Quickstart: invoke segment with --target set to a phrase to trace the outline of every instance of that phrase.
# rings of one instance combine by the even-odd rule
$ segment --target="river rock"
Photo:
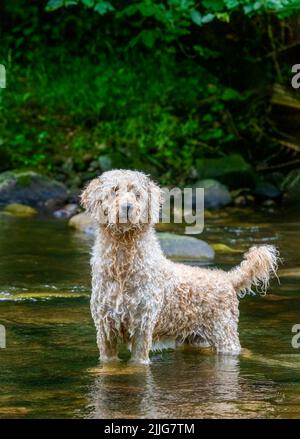
[[[68,219],[72,217],[77,213],[79,208],[78,204],[74,203],[72,203],[64,206],[64,207],[53,212],[54,217],[58,218],[59,219]]]
[[[255,189],[255,193],[259,198],[264,199],[273,199],[271,200],[277,199],[281,197],[281,192],[276,186],[271,183],[267,182],[261,182],[256,185]]]
[[[284,203],[286,207],[291,208],[297,212],[297,214],[300,210],[300,180],[289,187],[287,189],[285,194]]]
[[[108,171],[112,169],[112,162],[111,158],[107,155],[103,155],[99,157],[98,162],[100,166],[102,172]]]
[[[167,257],[175,258],[188,259],[211,260],[214,258],[214,249],[204,241],[193,237],[179,235],[166,232],[157,233],[162,249]],[[95,223],[87,213],[83,212],[72,217],[69,222],[69,226],[81,232],[91,235],[95,234],[96,227]]]
[[[212,245],[213,249],[218,253],[238,253],[242,252],[241,250],[233,248],[225,244],[221,243],[216,243]]]
[[[83,212],[73,216],[69,221],[69,226],[77,230],[78,231],[86,233],[90,235],[94,235],[96,230],[96,225],[92,218],[85,212]]]
[[[20,216],[32,216],[37,214],[39,212],[38,211],[30,206],[25,205],[16,203],[11,203],[4,208],[4,211],[9,213],[13,215]]]
[[[226,186],[222,184],[216,180],[212,179],[204,179],[206,180],[201,180],[197,182],[194,186],[194,188],[204,188],[204,205],[205,209],[218,209],[228,205],[232,202],[232,198],[229,191]],[[193,209],[196,205],[196,194],[193,194]]]
[[[215,253],[213,249],[209,244],[202,240],[192,237],[174,234],[165,232],[167,233],[158,233],[159,240],[162,248],[166,256],[173,258],[189,259],[212,260]]]
[[[13,203],[17,203],[37,207],[44,207],[48,200],[55,200],[55,204],[63,205],[66,201],[68,197],[68,192],[65,185],[46,176],[30,171],[8,171],[0,174],[0,205],[4,206]]]

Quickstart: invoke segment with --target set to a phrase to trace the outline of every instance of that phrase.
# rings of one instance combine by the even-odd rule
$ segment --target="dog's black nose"
[[[122,209],[124,213],[126,212],[128,216],[130,210],[133,206],[133,204],[131,203],[126,203],[126,204],[122,206]]]

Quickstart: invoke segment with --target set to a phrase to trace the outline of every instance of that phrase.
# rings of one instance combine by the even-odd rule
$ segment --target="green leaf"
[[[114,8],[111,3],[110,3],[106,1],[100,1],[95,5],[94,10],[97,12],[101,15],[103,15],[110,11],[113,11],[114,9]]]
[[[207,23],[211,22],[215,17],[216,16],[210,13],[207,14],[202,17],[202,23],[206,24]]]
[[[231,88],[226,88],[222,94],[222,97],[221,95],[222,100],[227,101],[235,100],[239,100],[241,99],[241,95],[235,90]]]
[[[149,48],[153,48],[154,44],[158,38],[159,34],[157,31],[146,30],[148,31],[143,31],[138,34],[137,37],[134,38],[130,41],[129,46],[131,48],[135,46],[139,43],[142,42],[145,46]]]
[[[244,13],[247,15],[251,14],[252,11],[253,13],[254,8],[252,4],[247,5],[243,6]]]
[[[81,0],[82,2],[85,6],[90,8],[94,6],[95,2],[95,0]]]
[[[63,0],[49,0],[47,4],[46,9],[48,11],[53,11],[58,9],[65,5],[65,1]]]
[[[216,13],[216,18],[220,20],[221,21],[228,23],[230,22],[230,15],[227,13]]]
[[[148,17],[155,16],[156,12],[156,8],[157,9],[155,4],[151,2],[147,2],[145,3],[141,3],[139,7],[140,12],[144,17]]]
[[[153,31],[142,31],[140,35],[140,37],[143,42],[148,48],[152,48],[154,45],[157,38],[157,32]]]
[[[203,6],[208,10],[210,10],[216,12],[224,10],[224,1],[220,0],[203,0],[202,3]]]
[[[194,10],[191,13],[191,19],[196,25],[201,26],[202,26],[202,16],[198,11]]]
[[[240,6],[240,2],[237,0],[225,0],[225,4],[228,9],[234,9]]]
[[[127,7],[126,7],[122,10],[117,13],[117,16],[120,18],[124,16],[131,16],[139,12],[139,6],[136,4],[134,4]]]
[[[66,7],[71,6],[77,5],[78,4],[78,0],[49,0],[46,6],[46,11],[50,12],[53,11],[54,11],[64,6]]]
[[[219,52],[212,50],[200,45],[194,45],[193,47],[196,52],[202,57],[205,59],[214,59],[219,57],[220,56],[220,52]]]

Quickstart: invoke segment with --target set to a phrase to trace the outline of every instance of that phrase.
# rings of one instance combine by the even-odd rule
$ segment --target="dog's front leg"
[[[158,285],[156,285],[156,279],[150,278],[151,282],[143,285],[132,293],[132,299],[129,303],[129,308],[132,310],[131,315],[131,319],[129,323],[129,334],[131,334],[131,354],[132,352],[131,362],[142,364],[150,364],[149,353],[152,347],[153,332],[161,310],[163,299],[163,295]]]
[[[131,362],[148,365],[150,362],[149,355],[152,345],[152,336],[153,332],[152,328],[148,328],[143,330],[137,330],[132,339],[132,351]]]
[[[100,361],[105,362],[118,361],[117,350],[117,336],[113,330],[108,330],[102,322],[101,322],[97,330],[97,342],[100,354]]]

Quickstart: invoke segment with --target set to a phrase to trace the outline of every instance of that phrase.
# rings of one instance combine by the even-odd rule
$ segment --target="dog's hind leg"
[[[220,310],[213,315],[213,319],[207,319],[203,327],[204,337],[217,353],[232,355],[239,355],[241,351],[241,347],[239,339],[238,328],[238,321],[239,315],[238,306],[238,302],[236,301],[235,305],[229,308]]]
[[[222,321],[218,321],[217,323],[213,325],[212,331],[209,330],[206,335],[208,343],[213,347],[216,352],[220,354],[235,355],[239,355],[241,351],[241,347],[239,339],[237,324],[231,322],[226,324]]]
[[[214,346],[216,350],[216,352],[220,354],[233,355],[239,355],[241,351],[241,347],[238,335],[238,333],[232,333],[231,331],[231,334],[226,334],[226,336],[216,342]]]

